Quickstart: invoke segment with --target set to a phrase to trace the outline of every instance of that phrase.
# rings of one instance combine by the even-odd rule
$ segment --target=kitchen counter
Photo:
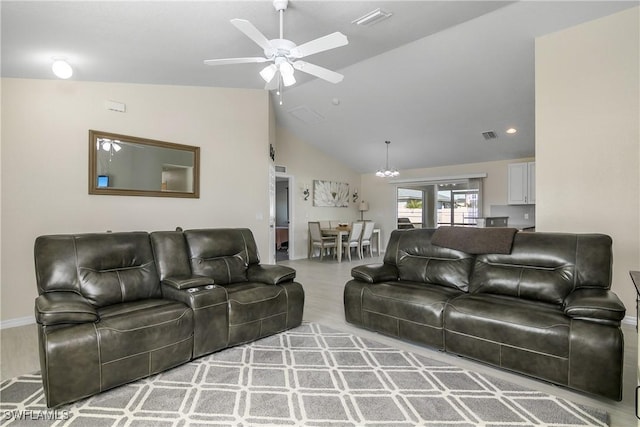
[[[518,230],[523,231],[535,231],[535,223],[509,223],[509,227],[517,228]]]

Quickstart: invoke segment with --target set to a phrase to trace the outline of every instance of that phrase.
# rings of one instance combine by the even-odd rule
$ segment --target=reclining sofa
[[[623,336],[619,325],[625,314],[625,306],[610,289],[612,269],[612,242],[610,237],[602,234],[581,234],[513,232],[505,250],[495,253],[491,239],[503,239],[506,229],[486,229],[455,227],[444,227],[437,229],[396,230],[391,233],[383,264],[357,266],[352,269],[352,280],[346,283],[344,290],[345,320],[355,325],[406,340],[422,344],[577,390],[617,400],[622,400]],[[435,244],[439,231],[456,235],[454,239],[437,239],[446,243]]]
[[[183,231],[135,232],[41,236],[36,239],[34,249],[38,295],[35,305],[43,389],[48,407],[56,407],[168,369],[215,351],[261,338],[300,325],[302,320],[304,297],[303,287],[295,281],[295,270],[282,266],[260,264],[254,237],[249,229],[202,229]]]

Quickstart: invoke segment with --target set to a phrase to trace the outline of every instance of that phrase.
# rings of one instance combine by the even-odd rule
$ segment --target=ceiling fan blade
[[[343,46],[348,44],[348,40],[346,36],[339,32],[334,32],[334,33],[321,37],[303,44],[291,50],[291,55],[295,58],[300,58],[324,51]]]
[[[248,37],[265,50],[268,50],[272,48],[271,44],[267,38],[250,22],[245,19],[231,19],[231,23]]]
[[[269,59],[262,57],[245,57],[243,58],[236,58],[216,59],[204,60],[204,64],[213,66],[222,65],[236,64],[251,63],[261,63],[269,61]]]
[[[293,61],[293,67],[298,70],[315,76],[319,78],[323,79],[332,83],[338,83],[342,81],[344,77],[342,74],[333,71],[320,66],[315,65],[304,61]]]

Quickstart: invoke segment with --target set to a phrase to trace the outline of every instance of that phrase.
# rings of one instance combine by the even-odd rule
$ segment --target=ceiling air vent
[[[482,135],[483,136],[485,140],[490,140],[497,139],[497,134],[494,132],[496,131],[485,131],[487,132],[483,132]]]
[[[325,119],[322,115],[305,105],[301,105],[303,106],[296,107],[288,111],[288,113],[305,123],[310,125],[314,125],[324,121]]]
[[[369,26],[380,22],[392,16],[392,13],[380,8],[378,8],[352,21],[352,24],[363,26]]]

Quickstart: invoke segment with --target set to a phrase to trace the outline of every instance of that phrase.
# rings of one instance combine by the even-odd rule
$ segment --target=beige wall
[[[291,259],[307,258],[308,236],[308,222],[320,220],[341,220],[349,222],[359,219],[358,203],[350,203],[348,208],[313,207],[313,180],[328,180],[348,183],[351,195],[356,188],[360,192],[360,175],[336,159],[328,156],[309,144],[301,140],[284,128],[277,127],[277,141],[276,164],[287,167],[287,175],[293,177],[293,190],[291,198],[293,202],[293,215],[290,226],[293,230],[294,240],[294,253],[289,255]],[[310,193],[309,198],[306,202],[302,192],[304,185],[308,186]]]
[[[611,235],[613,239],[614,267],[612,288],[625,303],[628,317],[634,315],[635,292],[627,271],[640,269],[640,220],[639,55],[639,34],[640,8],[635,8],[537,39],[536,44],[536,146],[537,226],[540,231],[598,232]]]
[[[36,290],[33,260],[33,241],[40,234],[140,230],[146,231],[200,227],[249,227],[254,233],[262,256],[266,259],[268,247],[268,182],[269,102],[267,91],[107,83],[94,83],[48,80],[2,79],[2,152],[1,231],[2,235],[1,320],[32,316]],[[192,145],[201,146],[201,197],[197,199],[178,199],[145,197],[99,196],[88,194],[88,129],[98,130]],[[108,99],[126,103],[126,114],[107,111],[103,105]]]
[[[507,205],[507,186],[508,164],[527,161],[534,161],[533,158],[507,160],[457,165],[441,167],[402,170],[397,180],[424,179],[468,174],[487,173],[483,186],[483,209],[484,215],[490,214],[490,205]],[[373,174],[364,174],[362,178],[362,185],[361,198],[369,202],[370,210],[366,215],[367,219],[373,220],[380,225],[382,236],[382,246],[385,246],[391,231],[396,228],[396,191],[397,185],[384,178],[377,177]]]

